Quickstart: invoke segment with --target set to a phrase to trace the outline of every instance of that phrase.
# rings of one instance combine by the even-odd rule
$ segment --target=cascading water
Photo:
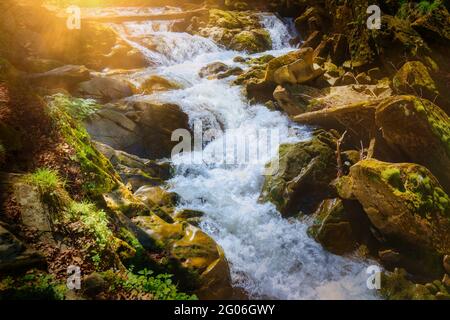
[[[175,177],[170,181],[171,188],[181,196],[182,202],[180,206],[205,212],[201,227],[223,247],[231,268],[234,285],[242,288],[253,298],[288,299],[364,299],[376,298],[375,294],[366,287],[366,272],[367,263],[355,258],[335,256],[323,250],[321,246],[307,235],[307,223],[283,219],[272,204],[260,204],[258,200],[264,178],[264,165],[276,155],[279,143],[295,142],[309,137],[309,129],[293,125],[282,113],[270,111],[262,105],[250,106],[240,92],[240,88],[229,84],[230,79],[216,80],[201,79],[198,75],[199,70],[209,63],[220,61],[232,66],[246,67],[233,61],[233,57],[244,54],[221,49],[209,39],[182,33],[170,32],[170,22],[156,27],[155,22],[121,24],[119,29],[123,37],[160,66],[138,73],[135,78],[146,74],[158,74],[182,83],[186,88],[153,95],[151,98],[178,104],[189,116],[192,125],[201,120],[204,129],[211,128],[221,131],[217,138],[205,146],[201,162],[192,162],[192,154],[185,154],[172,159],[177,169]],[[258,134],[262,129],[279,131],[278,144],[271,151],[261,156],[256,163],[246,163],[230,164],[218,161],[215,150],[227,141],[234,141],[241,145],[258,139]],[[278,18],[270,14],[261,15],[263,26],[269,30],[275,50],[269,54],[279,55],[293,49],[289,46],[289,30]],[[232,151],[227,144],[225,153]],[[158,43],[151,47],[148,43]]]

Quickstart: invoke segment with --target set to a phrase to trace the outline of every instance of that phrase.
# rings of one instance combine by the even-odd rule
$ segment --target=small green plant
[[[117,279],[115,285],[128,292],[144,293],[151,294],[155,300],[197,300],[197,296],[179,292],[177,287],[172,280],[172,275],[164,274],[154,275],[153,271],[145,269],[143,269],[136,274],[131,271],[127,273],[126,277]]]
[[[67,217],[70,222],[81,222],[82,226],[82,231],[89,236],[91,236],[95,241],[95,247],[91,248],[92,260],[96,266],[100,265],[102,254],[112,242],[114,236],[109,226],[109,221],[106,212],[97,208],[95,204],[88,202],[73,202],[67,210]]]
[[[98,104],[97,104],[95,100],[91,99],[85,99],[69,97],[63,94],[57,94],[52,97],[53,99],[53,103],[55,103],[72,117],[78,120],[83,120],[93,114],[102,107]]]
[[[39,188],[41,192],[46,193],[50,193],[54,191],[59,187],[64,185],[57,171],[47,168],[40,168],[33,173],[26,176],[25,181]]]
[[[419,2],[417,7],[421,14],[427,14],[432,12],[436,9],[441,5],[441,1],[440,0],[428,1],[424,0]]]
[[[9,277],[4,278],[0,283],[0,300],[63,300],[66,289],[64,285],[56,281],[52,275],[36,271],[32,271],[25,275],[17,278]]]

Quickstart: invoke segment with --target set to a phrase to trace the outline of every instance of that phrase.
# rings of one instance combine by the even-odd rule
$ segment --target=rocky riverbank
[[[273,1],[262,6],[259,1],[193,1],[178,9],[166,0],[157,10],[116,12],[98,19],[82,19],[82,29],[69,30],[62,12],[50,3],[43,7],[39,1],[4,1],[0,6],[0,147],[1,196],[0,233],[0,299],[40,298],[51,299],[151,299],[309,298],[335,297],[316,289],[324,279],[307,279],[308,269],[327,260],[359,269],[359,262],[371,261],[384,267],[381,290],[376,296],[391,299],[450,299],[450,73],[450,16],[446,7],[438,1],[379,2],[383,12],[381,30],[366,29],[368,1],[337,2],[325,1]],[[219,171],[225,186],[230,186],[230,197],[223,196],[212,178],[222,167],[182,167],[168,159],[175,144],[171,133],[177,129],[193,132],[192,122],[195,116],[208,119],[208,126],[222,130],[248,125],[263,126],[273,120],[308,129],[309,138],[281,144],[277,163],[266,164],[281,166],[275,175],[263,177],[257,169],[251,178],[238,171]],[[285,262],[281,273],[266,271],[264,240],[277,246],[285,230],[294,233],[276,249],[295,260]],[[82,271],[81,290],[67,290],[66,283],[69,266],[78,266]],[[278,275],[315,292],[309,295],[290,285]],[[222,90],[226,101],[212,105],[219,94],[199,90]],[[159,22],[134,21],[126,16],[142,15]],[[250,184],[229,185],[235,175]],[[210,192],[187,192],[202,185],[209,186]],[[316,252],[317,259],[300,250],[305,246]],[[327,269],[331,281],[343,281]],[[121,6],[120,1],[112,0],[105,6]],[[298,235],[307,229],[308,241]],[[220,220],[220,214],[229,216],[229,221]],[[267,281],[272,288],[266,288],[259,282]],[[283,24],[283,36],[275,24]],[[290,23],[296,35],[288,34]]]

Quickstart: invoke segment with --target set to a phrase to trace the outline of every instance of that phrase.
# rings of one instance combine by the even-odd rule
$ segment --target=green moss
[[[148,264],[148,260],[145,249],[136,237],[128,230],[124,228],[121,228],[118,234],[118,236],[132,247],[135,251],[135,256],[131,257],[125,261],[126,265],[135,267],[139,268],[143,267]]]
[[[397,168],[389,168],[381,172],[381,177],[386,181],[392,186],[397,189],[401,191],[405,191],[401,178],[401,173],[399,169]]]
[[[442,190],[438,182],[427,169],[421,166],[412,164],[391,164],[374,160],[365,160],[364,165],[367,175],[372,179],[385,182],[392,188],[392,192],[403,200],[409,206],[412,211],[421,216],[427,218],[429,214],[440,214],[450,218],[450,199],[446,193]]]
[[[422,285],[415,284],[410,281],[406,277],[406,272],[403,270],[396,270],[392,273],[383,273],[381,280],[381,294],[386,298],[390,300],[436,300],[432,293],[428,290],[426,286]]]
[[[411,99],[414,99],[414,106],[416,110],[420,115],[424,116],[427,120],[433,133],[437,136],[445,148],[449,157],[450,157],[450,120],[447,114],[441,109],[428,100],[415,98],[411,97]]]
[[[77,119],[72,117],[66,110],[70,110],[72,105],[71,99],[67,97],[63,98],[59,95],[50,97],[49,105],[48,105],[51,118],[52,118],[68,144],[75,150],[76,154],[74,159],[80,164],[85,180],[84,188],[87,193],[95,197],[113,190],[117,185],[120,179],[114,170],[110,162],[102,154],[98,152],[92,144],[90,137],[83,125]]]
[[[32,270],[25,275],[18,277],[5,277],[0,283],[0,300],[63,300],[66,290],[66,286],[56,281],[53,276],[39,271]]]

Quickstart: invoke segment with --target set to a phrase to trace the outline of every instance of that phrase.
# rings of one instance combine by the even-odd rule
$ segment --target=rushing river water
[[[230,84],[231,78],[219,80],[210,80],[198,77],[199,69],[210,63],[220,61],[232,66],[247,67],[232,60],[237,56],[248,56],[242,53],[223,49],[209,39],[182,33],[171,32],[171,22],[154,21],[148,22],[125,23],[116,27],[126,40],[145,54],[156,66],[130,76],[137,83],[146,75],[157,74],[181,83],[185,88],[156,94],[152,97],[163,101],[176,103],[188,114],[192,125],[201,122],[204,129],[213,128],[222,133],[204,148],[201,162],[192,162],[192,153],[173,158],[177,175],[169,182],[173,191],[181,196],[180,208],[198,209],[206,213],[200,227],[213,237],[223,248],[230,264],[234,286],[244,289],[250,297],[276,299],[371,299],[377,296],[366,287],[366,268],[369,263],[353,257],[340,257],[329,253],[307,235],[307,222],[284,220],[272,204],[259,204],[258,200],[264,178],[264,164],[276,156],[279,143],[294,142],[309,138],[309,129],[292,124],[287,117],[279,112],[274,112],[261,105],[250,105],[241,93],[241,88]],[[264,129],[274,131],[279,134],[275,147],[263,155],[254,163],[229,164],[217,161],[217,146],[223,146],[225,141],[235,141],[238,145],[257,141],[259,132]],[[289,43],[292,35],[288,24],[271,14],[262,14],[261,21],[272,37],[274,50],[263,54],[280,55],[294,49]],[[233,147],[228,143],[224,149],[228,153]]]

